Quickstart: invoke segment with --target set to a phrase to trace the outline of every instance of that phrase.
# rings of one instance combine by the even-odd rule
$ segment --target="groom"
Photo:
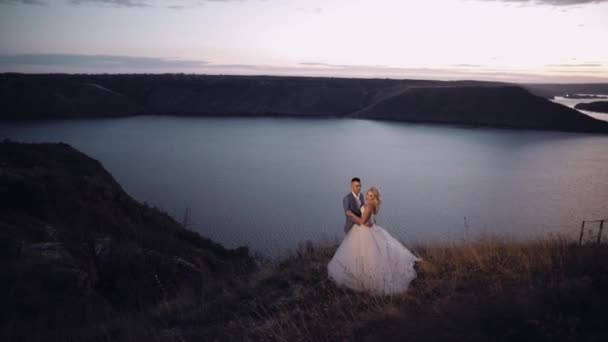
[[[363,196],[361,193],[361,182],[359,178],[356,177],[351,179],[351,192],[343,198],[343,207],[345,212],[346,218],[344,229],[345,234],[347,234],[356,222],[349,216],[349,212],[359,217],[363,216],[360,208],[365,204]]]

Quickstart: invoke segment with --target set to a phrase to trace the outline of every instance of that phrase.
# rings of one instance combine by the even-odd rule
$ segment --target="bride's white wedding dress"
[[[396,239],[391,236],[388,232],[375,223],[374,213],[371,217],[372,227],[354,225],[345,237],[328,265],[328,276],[339,285],[343,285],[354,290],[363,291],[368,291],[379,294],[395,294],[405,291],[412,280],[416,278],[414,263],[421,260],[413,254]]]

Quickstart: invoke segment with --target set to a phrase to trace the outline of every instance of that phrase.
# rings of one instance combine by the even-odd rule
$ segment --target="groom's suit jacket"
[[[346,218],[344,229],[345,234],[347,234],[355,223],[347,214],[346,216],[346,211],[349,210],[355,214],[356,216],[361,217],[361,211],[357,204],[357,201],[352,192],[348,194],[343,198],[343,205],[344,211]],[[365,204],[363,196],[360,192],[359,194],[359,198],[362,206]]]

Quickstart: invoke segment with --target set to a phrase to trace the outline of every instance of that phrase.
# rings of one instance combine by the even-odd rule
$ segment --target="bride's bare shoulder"
[[[372,209],[374,214],[377,214],[378,213],[380,208],[379,207],[377,204],[372,203],[371,205],[370,203],[371,208],[374,208]]]
[[[367,209],[365,210],[369,210],[376,215],[379,209],[375,204],[371,203],[366,203],[364,207]]]

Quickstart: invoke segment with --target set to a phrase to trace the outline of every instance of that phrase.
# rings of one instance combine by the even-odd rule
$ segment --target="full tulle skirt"
[[[359,291],[367,291],[378,294],[396,294],[406,291],[412,280],[416,279],[415,263],[421,260],[413,254],[396,239],[391,236],[386,230],[377,225],[370,227],[359,225],[354,225],[341,243],[328,265],[328,276],[337,284]]]

